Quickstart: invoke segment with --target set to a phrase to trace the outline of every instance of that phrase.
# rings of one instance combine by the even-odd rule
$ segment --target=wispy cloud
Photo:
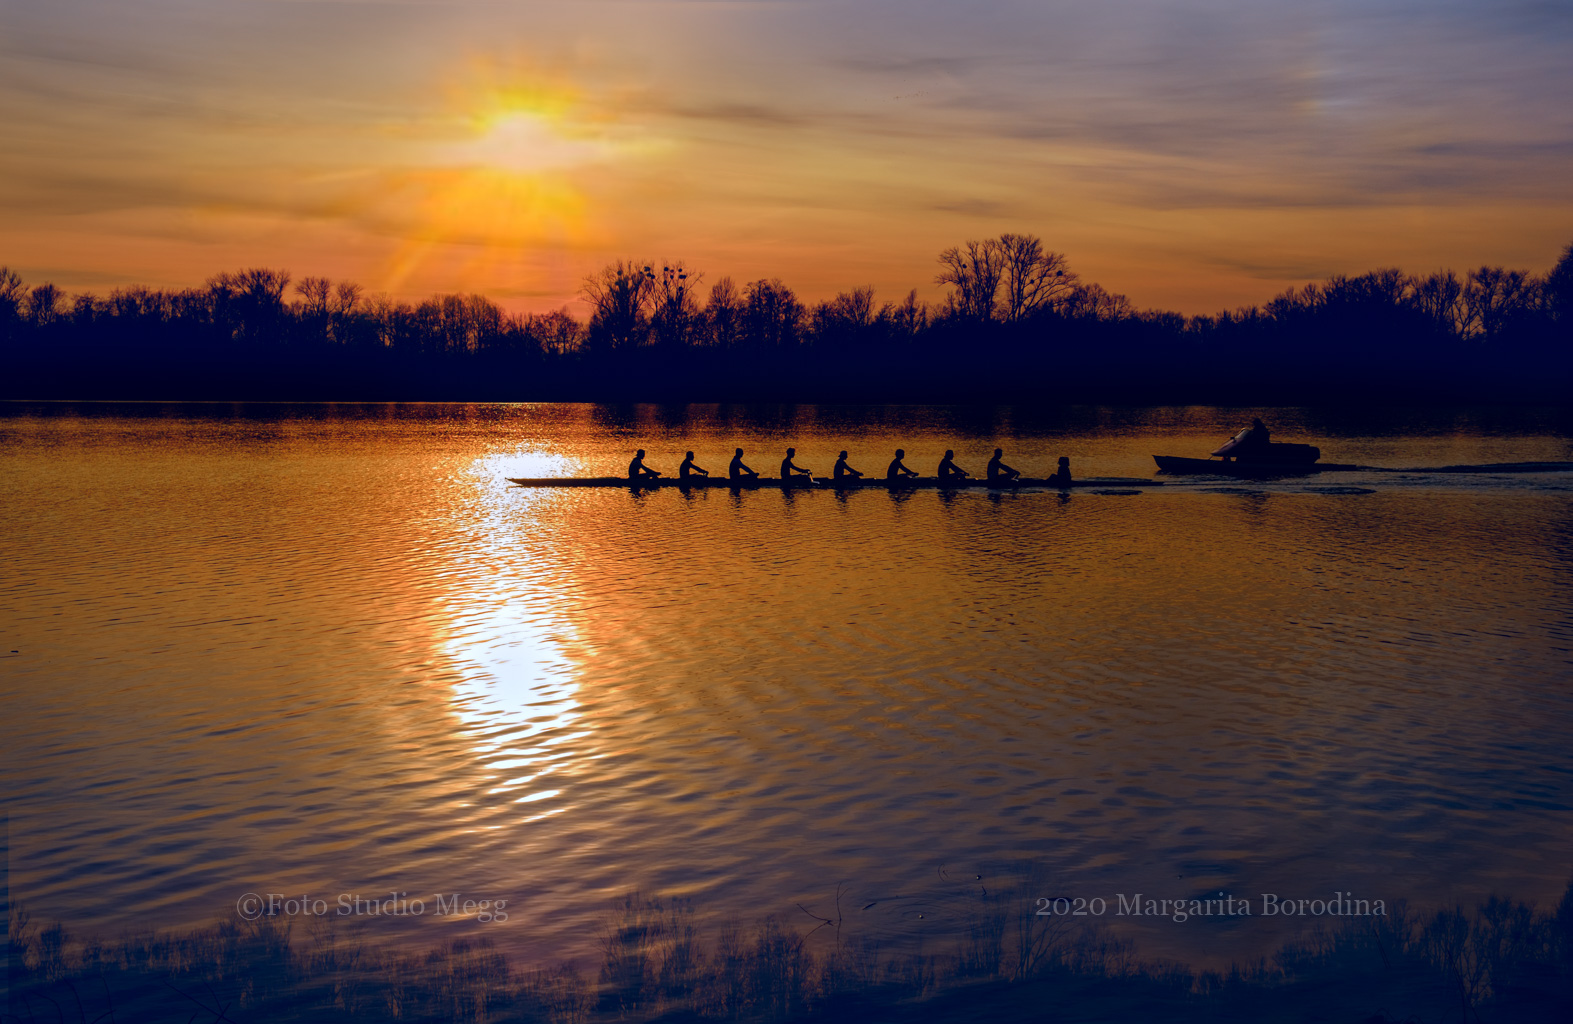
[[[684,249],[692,255],[802,277],[803,288],[831,287],[841,263],[888,289],[929,282],[931,251],[958,236],[1015,228],[1053,233],[1125,291],[1166,294],[1151,268],[1158,250],[1217,271],[1205,309],[1296,266],[1356,270],[1431,246],[1442,261],[1471,244],[1509,258],[1572,234],[1573,8],[1558,2],[1503,3],[1202,0],[1181,6],[1150,0],[1011,0],[975,6],[924,0],[718,3],[635,0],[502,4],[464,0],[268,0],[220,5],[194,0],[10,0],[0,11],[0,239],[6,260],[28,264],[18,245],[124,231],[134,221],[211,248],[214,217],[272,218],[277,231],[234,238],[266,263],[272,239],[328,230],[346,244],[345,271],[375,275],[364,254],[419,239],[458,252],[497,243],[498,233],[470,220],[489,193],[437,203],[415,184],[459,168],[560,175],[560,193],[514,191],[508,202],[582,205],[579,235],[535,229],[506,236],[581,263],[611,252]],[[478,136],[456,119],[455,87],[478,60],[572,86],[575,107],[551,132],[527,116]],[[1401,251],[1367,226],[1402,209],[1415,235]],[[88,250],[106,281],[124,272],[112,244]],[[1275,239],[1286,223],[1299,226],[1302,255],[1286,253]],[[433,236],[434,207],[456,222]],[[458,277],[433,286],[500,287]],[[1494,223],[1502,238],[1470,235]],[[1503,212],[1534,205],[1536,219]]]

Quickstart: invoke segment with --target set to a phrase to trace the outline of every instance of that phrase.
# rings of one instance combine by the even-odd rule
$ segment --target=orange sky
[[[779,276],[811,301],[865,283],[892,301],[911,288],[936,299],[934,255],[946,245],[1011,230],[1038,233],[1083,275],[1146,305],[1200,313],[1267,299],[1291,283],[1394,264],[1415,271],[1493,262],[1543,271],[1573,237],[1572,12],[1556,6],[1410,3],[1154,3],[718,2],[491,3],[480,0],[143,0],[6,0],[0,25],[0,263],[74,291],[137,283],[184,288],[220,270],[260,264],[359,282],[407,299],[450,290],[485,292],[514,309],[547,309],[572,301],[583,276],[613,258],[684,259],[711,280]]]

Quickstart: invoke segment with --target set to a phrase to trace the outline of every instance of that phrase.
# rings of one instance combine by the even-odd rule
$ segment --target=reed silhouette
[[[293,280],[283,269],[257,268],[216,275],[198,288],[167,292],[139,286],[74,296],[0,268],[0,398],[156,398],[746,401],[1288,402],[1370,398],[1446,401],[1561,397],[1573,379],[1573,244],[1546,274],[1492,266],[1414,276],[1392,268],[1292,288],[1264,304],[1203,316],[1137,309],[1128,299],[1082,279],[1034,235],[1009,233],[940,252],[935,280],[949,289],[942,303],[926,304],[912,291],[899,303],[879,302],[872,288],[858,287],[807,305],[780,279],[717,280],[701,304],[703,274],[682,261],[619,260],[586,277],[581,293],[590,314],[582,323],[567,310],[511,314],[483,295],[440,295],[412,305],[318,276]]]
[[[1030,889],[973,892],[956,942],[929,952],[890,948],[848,925],[858,910],[844,905],[844,893],[745,925],[732,920],[704,921],[689,902],[631,893],[611,906],[601,930],[599,963],[520,967],[487,941],[458,941],[414,955],[343,934],[332,919],[315,919],[298,933],[291,920],[227,918],[212,927],[178,935],[145,933],[108,942],[34,924],[23,907],[12,905],[7,940],[9,979],[7,1022],[187,1019],[191,1021],[507,1021],[572,1022],[681,1020],[946,1021],[1040,1021],[1048,1008],[1065,1021],[1562,1021],[1573,1012],[1573,891],[1571,886],[1558,906],[1544,912],[1526,903],[1495,896],[1475,907],[1417,913],[1400,904],[1382,917],[1345,919],[1225,970],[1201,970],[1143,960],[1131,943],[1069,917],[1041,917]]]

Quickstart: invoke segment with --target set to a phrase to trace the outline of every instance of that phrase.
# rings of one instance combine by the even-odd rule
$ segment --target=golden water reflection
[[[482,507],[461,555],[469,564],[454,567],[453,577],[462,582],[447,602],[448,621],[437,640],[451,674],[451,706],[478,761],[496,778],[484,795],[508,801],[529,812],[521,821],[536,821],[562,812],[570,806],[568,787],[575,765],[586,757],[585,742],[591,731],[582,724],[577,630],[562,609],[576,590],[570,581],[547,571],[548,554],[519,545],[516,516],[494,498],[499,467],[495,458],[478,459],[465,474],[474,480]],[[561,460],[545,456],[539,462],[558,470]],[[505,820],[486,826],[500,829],[511,822]]]

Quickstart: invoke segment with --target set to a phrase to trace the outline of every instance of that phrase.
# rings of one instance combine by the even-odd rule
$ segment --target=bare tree
[[[1061,303],[1063,311],[1071,318],[1110,321],[1124,320],[1136,316],[1135,307],[1125,295],[1109,292],[1097,283],[1087,285],[1076,285]]]
[[[804,311],[794,292],[778,279],[762,279],[749,284],[746,289],[743,321],[745,336],[752,345],[763,348],[784,347],[797,342]]]
[[[33,288],[27,300],[28,319],[37,327],[48,327],[60,319],[65,296],[61,289],[51,283],[46,283]]]
[[[1441,332],[1455,336],[1462,336],[1466,328],[1468,317],[1463,301],[1463,286],[1454,272],[1450,270],[1434,273],[1422,279],[1415,279],[1410,290],[1410,304]]]
[[[326,342],[330,328],[330,299],[333,292],[328,278],[307,276],[296,283],[295,289],[301,300],[297,314],[303,334],[315,342]]]
[[[9,337],[15,326],[28,291],[19,273],[5,266],[0,266],[0,340]]]
[[[658,275],[651,271],[651,328],[658,344],[676,347],[684,347],[697,342],[702,322],[702,316],[694,294],[703,278],[703,273],[689,271],[682,261],[671,261],[663,265]]]
[[[648,309],[653,292],[654,276],[651,266],[633,261],[618,260],[585,279],[580,293],[591,306],[589,333],[592,346],[617,350],[634,347],[642,343],[649,328]]]
[[[344,316],[354,312],[361,299],[364,291],[361,285],[350,282],[340,282],[335,289],[332,311],[336,316]]]
[[[1467,332],[1486,341],[1495,340],[1509,324],[1538,303],[1539,283],[1525,272],[1496,267],[1483,266],[1470,272],[1463,291]]]
[[[993,242],[998,249],[1002,266],[1003,290],[1000,313],[1006,323],[1018,322],[1045,308],[1052,308],[1072,291],[1078,276],[1069,270],[1066,256],[1061,253],[1047,251],[1038,237],[1030,234],[1005,233]]]
[[[960,247],[949,247],[937,257],[942,269],[936,277],[936,283],[952,285],[953,290],[948,300],[951,311],[963,319],[983,323],[995,320],[996,298],[1003,270],[1003,255],[996,240],[966,242]]]
[[[297,282],[295,290],[302,300],[302,312],[307,316],[324,318],[328,315],[331,286],[329,280],[324,277],[312,277],[308,276]]]
[[[533,339],[543,353],[560,357],[577,350],[582,337],[582,327],[565,308],[544,314],[530,314],[525,317],[523,329]]]
[[[930,315],[929,306],[919,300],[916,289],[911,289],[901,304],[891,309],[890,318],[897,334],[909,338],[914,337],[928,326]]]
[[[831,301],[830,306],[837,318],[847,325],[858,328],[868,328],[875,320],[874,297],[875,293],[872,286],[862,286],[847,292],[841,292]]]
[[[705,309],[708,332],[712,344],[722,347],[733,347],[738,343],[741,333],[744,304],[740,293],[732,278],[728,276],[719,279],[711,289]]]
[[[15,313],[25,297],[27,290],[19,273],[5,266],[0,265],[0,311]]]
[[[1563,324],[1573,324],[1573,244],[1569,244],[1564,250],[1559,261],[1545,279],[1543,287],[1547,311],[1554,320]]]
[[[815,305],[809,315],[812,331],[817,343],[833,346],[857,345],[870,339],[878,322],[880,330],[884,329],[883,319],[889,314],[890,306],[876,311],[874,301],[875,292],[872,286],[863,286],[839,294],[832,299]]]
[[[215,324],[223,324],[234,339],[257,340],[276,338],[285,312],[283,297],[291,278],[288,271],[265,268],[252,268],[233,273],[220,273],[207,282]]]

